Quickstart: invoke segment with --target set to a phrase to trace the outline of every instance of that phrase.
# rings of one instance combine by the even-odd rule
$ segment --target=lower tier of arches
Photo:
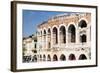
[[[87,57],[86,54],[83,53],[78,56],[78,59],[75,55],[75,54],[72,53],[70,54],[69,55],[67,58],[65,54],[61,54],[59,58],[57,55],[57,54],[52,55],[52,56],[49,54],[39,54],[31,56],[32,55],[28,56],[23,56],[23,63],[36,62],[41,62],[50,61],[48,62],[52,61],[50,62],[55,61],[71,61],[80,60],[84,60],[91,59]]]

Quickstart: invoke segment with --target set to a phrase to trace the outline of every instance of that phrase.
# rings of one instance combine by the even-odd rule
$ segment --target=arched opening
[[[37,48],[37,44],[35,42],[34,46],[35,50]]]
[[[56,44],[58,43],[58,35],[57,37],[58,33],[57,28],[55,26],[53,29],[53,43]]]
[[[42,55],[40,55],[40,61],[42,61]]]
[[[81,37],[81,41],[82,43],[86,42],[86,35],[84,33]]]
[[[49,27],[48,32],[48,34],[51,34],[51,31]]]
[[[42,43],[42,37],[43,35],[41,30],[40,40]],[[40,44],[39,47],[41,47]]]
[[[75,32],[76,34],[75,26],[71,24],[68,29],[68,42],[76,43],[74,42],[76,42],[76,38],[75,40],[76,37],[76,35]]]
[[[49,54],[47,57],[47,61],[51,61],[51,58]]]
[[[81,20],[79,23],[79,27],[83,28],[87,27],[87,24],[85,20]]]
[[[65,55],[63,53],[60,57],[61,62],[62,61],[65,61],[66,59]]]
[[[66,30],[64,26],[61,26],[60,29],[60,42],[62,43],[66,43]]]
[[[35,54],[33,57],[33,61],[36,62],[37,62],[37,56]]]
[[[69,60],[76,60],[76,58],[74,54],[70,54],[69,56]]]
[[[44,40],[43,38],[44,42],[44,48],[46,48],[46,30],[44,30]]]
[[[43,61],[46,61],[46,57],[47,56],[43,55]]]
[[[48,42],[48,48],[51,48],[51,44],[52,43]]]
[[[44,35],[46,35],[46,30],[44,30]]]
[[[86,60],[88,58],[83,54],[82,53],[79,57],[79,60]]]
[[[51,42],[50,44],[51,40],[51,31],[49,27],[48,32],[48,48],[51,48]]]
[[[58,61],[57,55],[54,55],[53,57],[53,61]]]
[[[42,30],[41,32],[41,37],[42,35]]]

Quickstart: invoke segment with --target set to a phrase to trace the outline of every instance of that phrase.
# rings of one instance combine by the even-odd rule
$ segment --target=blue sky
[[[46,11],[42,11],[28,10],[23,10],[23,37],[27,37],[33,34],[35,34],[37,29],[37,25],[43,22],[44,21],[46,21],[53,16],[60,14],[66,13],[64,12],[60,12]]]

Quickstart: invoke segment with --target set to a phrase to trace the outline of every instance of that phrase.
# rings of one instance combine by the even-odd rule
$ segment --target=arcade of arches
[[[39,25],[42,26],[37,29],[39,29],[38,34],[39,43],[41,41],[45,41],[40,43],[43,43],[38,45],[40,45],[43,46],[39,49],[44,50],[50,50],[46,52],[48,53],[49,52],[50,53],[51,51],[55,52],[53,55],[49,54],[50,55],[44,54],[47,56],[45,57],[47,61],[56,61],[61,60],[59,61],[74,60],[82,60],[89,59],[88,53],[91,51],[89,51],[90,47],[89,46],[83,47],[84,46],[87,44],[88,46],[90,43],[90,30],[91,32],[90,27],[91,29],[90,24],[90,19],[86,17],[88,16],[88,17],[91,15],[85,14],[83,16],[79,15],[82,17],[78,17],[81,19],[77,20],[77,24],[73,19],[74,22],[72,24],[72,21],[68,23],[69,24],[63,22],[63,23],[58,25],[56,24],[57,25],[54,24],[53,26],[49,26],[49,24],[45,25],[46,24]],[[65,53],[56,54],[56,52],[58,52],[61,51],[62,53],[62,51]],[[69,51],[73,51],[72,52],[68,54]],[[85,51],[87,50],[88,52],[86,53]],[[77,56],[78,51],[79,53]],[[68,18],[66,21],[68,20],[69,22]],[[82,52],[82,53],[79,52],[83,51]],[[43,54],[41,53],[40,53],[41,55]],[[41,58],[44,59],[44,57]],[[70,47],[73,46],[75,47]]]
[[[91,18],[91,14],[87,13],[83,13],[85,14],[80,14],[77,16],[73,15],[75,16],[69,16],[69,20],[67,16],[66,21],[63,17],[64,21],[60,23],[60,20],[59,22],[53,21],[49,21],[45,24],[43,24],[38,27],[37,40],[37,47],[39,50],[39,51],[35,57],[35,62],[36,60],[39,61],[65,61],[70,60],[68,61],[72,60],[70,61],[79,60],[85,60],[90,59],[90,57],[89,53],[91,52],[90,50],[91,46],[90,48],[91,36],[90,38],[91,34],[91,22],[90,24],[91,19],[89,18]],[[60,19],[59,16],[58,18]]]

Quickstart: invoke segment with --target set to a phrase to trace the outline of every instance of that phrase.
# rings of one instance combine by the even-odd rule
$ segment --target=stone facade
[[[38,25],[37,32],[38,30],[37,35],[37,49],[36,47],[37,53],[35,54],[35,60],[40,62],[43,61],[59,61],[76,60],[87,60],[91,59],[91,14],[89,13],[73,13],[69,14],[63,14],[55,16],[50,19],[49,20],[42,23]],[[33,56],[34,58],[34,55],[32,55]]]
[[[26,37],[28,38],[23,38],[23,62],[30,62],[30,61],[34,55],[38,55],[36,53],[38,52],[36,51],[37,45],[37,37],[32,35],[33,36]]]

